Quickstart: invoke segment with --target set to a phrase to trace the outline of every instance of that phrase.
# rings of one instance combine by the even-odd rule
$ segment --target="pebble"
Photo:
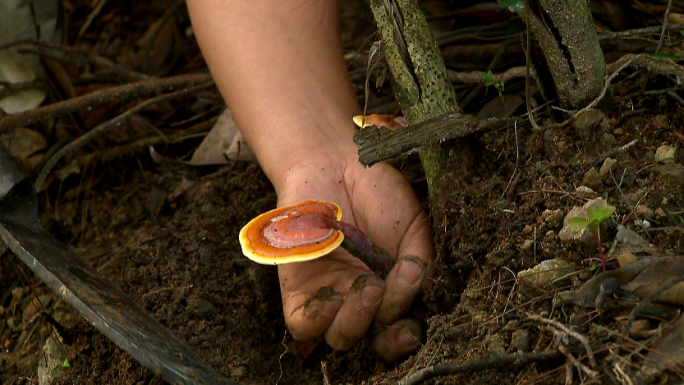
[[[616,165],[617,161],[617,160],[610,158],[606,158],[606,159],[600,169],[599,173],[601,178],[603,178],[610,174],[610,170]]]
[[[537,265],[530,269],[520,271],[517,275],[518,280],[522,283],[539,288],[542,288],[552,283],[553,281],[574,271],[576,267],[574,263],[566,260],[557,258],[543,261]]]
[[[563,211],[559,209],[555,209],[557,210],[546,210],[542,213],[542,217],[545,221],[545,222],[551,226],[559,225],[562,222],[564,215]]]
[[[654,159],[655,163],[664,164],[673,164],[675,161],[675,151],[676,153],[675,147],[667,145],[659,147],[656,151]]]
[[[595,196],[596,194],[594,190],[586,186],[579,186],[574,190],[578,193],[585,195],[591,196]]]
[[[518,351],[525,352],[530,351],[530,340],[529,331],[525,329],[521,329],[513,332],[511,338],[511,346]]]
[[[577,130],[581,131],[586,130],[593,129],[597,128],[602,121],[606,119],[606,115],[602,111],[595,109],[591,109],[593,110],[586,111],[578,115],[573,123],[573,125]]]
[[[483,341],[487,351],[493,354],[498,356],[503,355],[506,353],[501,337],[497,334],[487,335]]]
[[[521,251],[525,252],[529,252],[533,248],[534,242],[532,239],[529,239],[525,240],[523,245],[521,247]]]
[[[599,173],[594,166],[584,175],[582,184],[590,188],[595,191],[601,189],[601,178]]]
[[[655,214],[653,210],[648,207],[644,205],[640,205],[636,208],[636,212],[637,216],[640,216],[648,218],[653,218]]]
[[[232,369],[231,372],[231,377],[238,378],[238,379],[245,376],[247,373],[247,367],[243,365]]]

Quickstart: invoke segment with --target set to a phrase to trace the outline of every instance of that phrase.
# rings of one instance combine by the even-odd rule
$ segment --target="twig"
[[[134,71],[117,64],[112,61],[93,52],[89,52],[84,50],[52,43],[44,41],[27,39],[23,39],[0,45],[0,51],[6,49],[24,45],[29,45],[48,48],[53,50],[57,50],[85,57],[89,62],[107,69],[120,76],[124,79],[130,81],[137,81],[153,79],[156,77]],[[40,54],[38,51],[31,51],[31,53]]]
[[[580,360],[576,359],[566,346],[561,343],[558,348],[560,352],[561,352],[567,357],[568,361],[568,365],[574,364],[577,369],[592,378],[596,378],[598,376],[598,372],[595,371],[588,368],[586,365],[582,364]]]
[[[77,35],[76,41],[80,41],[80,40],[89,26],[91,25],[94,20],[99,14],[108,0],[99,0],[95,8],[89,15]]]
[[[576,113],[568,119],[561,123],[551,125],[551,127],[558,128],[563,128],[570,124],[579,116],[583,113],[592,109],[604,98],[614,78],[618,76],[620,72],[629,66],[643,66],[654,72],[661,74],[669,74],[674,75],[680,78],[684,76],[684,70],[675,63],[669,60],[665,61],[659,60],[657,58],[649,57],[643,54],[636,55],[626,55],[606,68],[608,72],[613,71],[606,79],[605,83],[599,96],[587,106]]]
[[[448,70],[450,80],[455,83],[472,84],[485,84],[488,80],[483,77],[481,73],[477,72],[457,72],[452,70]],[[526,67],[515,67],[508,69],[504,72],[499,74],[493,74],[491,82],[498,83],[502,82],[507,83],[516,78],[524,78],[526,75]],[[537,77],[536,72],[532,68],[530,75],[533,80]]]
[[[159,136],[154,136],[143,138],[129,144],[114,147],[102,152],[92,152],[77,158],[72,161],[75,164],[80,167],[88,165],[95,159],[101,164],[105,164],[122,157],[137,153],[149,152],[149,147],[159,144],[180,141],[187,137],[192,137],[196,134],[200,133],[207,134],[216,121],[215,117],[205,122],[199,123],[193,126],[183,130],[176,130],[173,134],[169,134],[165,137]],[[51,158],[51,155],[46,158]]]
[[[585,169],[582,171],[582,175],[586,174],[590,169],[597,166],[601,166],[605,161],[606,159],[614,156],[621,153],[634,146],[639,140],[640,139],[636,139],[621,147],[607,155],[598,160],[590,165]]]
[[[525,22],[527,30],[526,37],[526,70],[525,83],[526,103],[526,107],[528,112],[531,125],[532,125],[533,131],[538,132],[542,130],[538,125],[534,117],[531,107],[530,84],[530,80],[531,58],[530,60],[531,40],[530,35],[532,32],[529,26],[530,25],[529,16],[530,11],[529,6],[529,0],[525,0]]]
[[[46,90],[48,87],[45,81],[40,79],[30,81],[15,83],[4,82],[0,82],[0,100],[8,96],[22,91],[29,90]]]
[[[673,0],[669,0],[667,6],[664,16],[664,18],[661,32],[659,41],[654,53],[658,54],[663,42],[665,33],[667,27],[668,21],[668,17],[671,9],[672,1]]]
[[[618,32],[612,33],[607,33],[599,34],[599,40],[611,40],[617,38],[637,36],[660,32],[662,28],[661,26],[655,26],[653,27],[649,27]],[[667,25],[665,29],[668,31],[673,30],[680,29],[684,29],[684,25],[680,24],[673,24],[671,25]]]
[[[684,276],[681,276],[668,282],[662,286],[655,292],[645,298],[632,310],[628,319],[624,326],[622,331],[622,335],[627,335],[636,317],[643,309],[647,305],[654,299],[661,294],[665,292],[677,284],[684,282]],[[623,343],[623,339],[621,336],[618,340],[618,345]]]
[[[210,74],[189,74],[175,76],[167,78],[150,80],[108,88],[71,99],[24,112],[13,114],[0,118],[0,132],[15,127],[23,126],[37,122],[47,118],[88,108],[92,108],[106,104],[113,101],[122,101],[160,92],[166,92],[181,88],[189,87],[212,80]]]
[[[549,319],[534,315],[528,315],[529,319],[542,323],[556,327],[564,332],[580,341],[584,346],[586,350],[589,357],[590,363],[592,367],[596,367],[596,363],[592,349],[590,344],[586,337],[572,330],[566,326],[557,321]]]
[[[57,163],[61,158],[78,149],[95,137],[101,134],[111,128],[119,125],[127,118],[152,105],[177,98],[213,86],[214,82],[208,82],[193,87],[158,96],[139,104],[113,119],[98,126],[61,149],[52,157],[48,160],[38,176],[35,185],[37,190],[40,190],[49,172]]]
[[[445,376],[459,373],[480,371],[485,369],[502,366],[519,365],[523,365],[532,362],[555,360],[561,359],[567,357],[559,351],[547,351],[539,353],[517,353],[500,356],[495,358],[458,364],[445,364],[428,367],[405,377],[398,382],[397,385],[416,385],[438,376]],[[580,352],[579,348],[569,349],[572,352]]]

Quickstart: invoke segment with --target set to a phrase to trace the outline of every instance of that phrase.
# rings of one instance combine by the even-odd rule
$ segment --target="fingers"
[[[394,267],[390,272],[385,281],[386,285],[385,293],[378,309],[374,322],[376,327],[382,328],[395,322],[408,311],[414,300],[420,291],[426,275],[427,267],[427,262],[415,256],[407,256],[399,259]]]
[[[371,348],[374,353],[382,359],[388,362],[393,362],[415,351],[422,345],[425,340],[425,335],[422,329],[416,321],[405,319],[396,322],[374,337],[371,343]]]
[[[365,335],[374,319],[377,310],[382,300],[385,289],[385,282],[374,275],[362,275],[357,278],[351,288],[344,302],[338,311],[332,323],[324,335],[327,343],[335,350],[348,350],[357,344]]]
[[[299,308],[288,317],[285,317],[288,328],[294,339],[298,341],[305,341],[312,340],[321,336],[330,326],[336,314],[342,305],[343,301],[343,297],[341,293],[335,291],[331,287],[327,286],[319,289],[313,296],[306,299],[303,306]],[[292,302],[297,302],[295,297]]]

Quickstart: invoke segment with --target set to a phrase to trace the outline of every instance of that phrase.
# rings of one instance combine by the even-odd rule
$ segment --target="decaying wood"
[[[509,119],[478,121],[473,116],[456,113],[448,113],[402,129],[393,131],[385,127],[367,127],[358,131],[353,138],[359,149],[359,161],[367,167],[382,161],[389,161],[407,156],[424,148],[437,145],[449,140],[461,138],[473,134],[491,131],[503,127],[507,124],[512,124],[513,120]]]
[[[370,5],[383,38],[383,52],[392,74],[392,85],[404,115],[411,124],[416,124],[439,115],[458,112],[456,96],[437,44],[422,12],[413,0],[373,0]],[[420,153],[421,160],[426,176],[431,200],[437,196],[443,172],[444,152],[440,146],[423,147]]]

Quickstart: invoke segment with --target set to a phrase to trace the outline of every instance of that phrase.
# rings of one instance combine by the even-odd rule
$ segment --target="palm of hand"
[[[360,228],[375,242],[395,257],[414,256],[401,259],[384,281],[373,275],[367,266],[341,248],[322,259],[278,267],[286,322],[291,333],[298,340],[311,340],[323,336],[333,348],[343,350],[351,348],[362,339],[371,327],[375,336],[372,344],[376,353],[388,360],[393,360],[418,348],[420,331],[416,323],[401,319],[420,289],[433,258],[429,223],[408,183],[397,170],[383,163],[366,170],[354,160],[344,163],[335,158],[315,163],[309,162],[289,171],[284,188],[279,191],[279,206],[292,205],[306,199],[316,199],[332,201],[340,205],[344,214],[342,220]]]

